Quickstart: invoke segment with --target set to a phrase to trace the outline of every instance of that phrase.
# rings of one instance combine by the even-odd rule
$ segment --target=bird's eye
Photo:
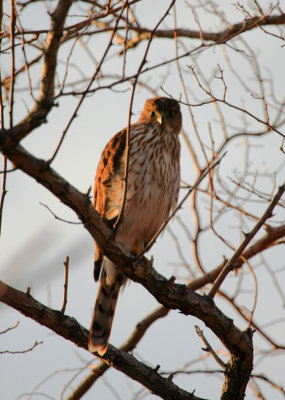
[[[169,113],[169,118],[172,119],[175,117],[175,113],[176,112],[172,111],[170,112]]]
[[[151,117],[154,118],[156,114],[155,113],[153,110],[151,113]]]

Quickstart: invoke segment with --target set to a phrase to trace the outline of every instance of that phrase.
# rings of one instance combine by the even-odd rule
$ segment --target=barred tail
[[[108,343],[111,331],[116,305],[122,280],[122,275],[118,270],[116,266],[107,259],[104,261],[104,268],[101,277],[96,301],[93,314],[89,335],[88,347],[90,352],[94,353],[95,352],[102,356],[107,351]]]

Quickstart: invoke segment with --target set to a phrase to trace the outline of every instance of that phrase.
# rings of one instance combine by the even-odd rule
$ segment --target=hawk
[[[94,188],[94,207],[103,219],[112,227],[120,215],[120,219],[115,230],[115,239],[120,242],[130,251],[134,254],[140,254],[159,229],[177,203],[180,181],[180,144],[178,136],[182,126],[182,119],[179,103],[173,99],[162,97],[147,99],[139,120],[130,127],[129,146],[129,158],[127,188],[125,193],[125,175],[127,154],[126,143],[127,127],[116,134],[108,143],[102,153],[96,174]],[[125,284],[127,279],[123,272],[110,260],[105,256],[100,248],[95,244],[95,262],[94,277],[97,282],[100,276],[100,282],[92,319],[89,337],[89,350],[102,355],[106,352],[120,288]],[[121,211],[125,195],[125,203],[121,216]]]

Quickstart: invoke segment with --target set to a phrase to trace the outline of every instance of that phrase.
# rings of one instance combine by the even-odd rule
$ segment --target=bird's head
[[[157,97],[146,100],[143,111],[138,121],[140,123],[151,123],[160,127],[164,130],[171,133],[177,134],[181,131],[182,125],[182,117],[179,104],[176,100],[168,98],[162,97]]]

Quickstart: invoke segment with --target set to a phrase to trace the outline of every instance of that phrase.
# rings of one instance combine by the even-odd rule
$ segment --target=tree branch
[[[172,39],[176,37],[183,37],[191,39],[197,39],[201,40],[201,34],[203,41],[213,42],[220,44],[225,43],[229,40],[243,33],[258,27],[259,26],[281,25],[285,24],[285,14],[279,14],[281,15],[265,16],[258,16],[250,18],[247,18],[240,22],[229,26],[224,30],[216,32],[211,32],[181,28],[175,29],[161,29],[156,31],[154,37],[161,38]],[[144,28],[136,26],[129,25],[129,29],[139,33],[141,35],[133,39],[136,44],[140,41],[148,39],[148,38],[151,33],[151,29]],[[109,30],[112,28],[110,27],[105,29],[105,30]]]
[[[128,339],[120,346],[120,350],[128,352],[133,351],[149,327],[157,320],[164,317],[169,313],[170,309],[163,306],[159,306],[139,322],[137,324],[134,330]],[[109,367],[106,363],[102,362],[92,368],[91,372],[84,378],[66,400],[79,400],[90,388],[98,378],[104,374]]]
[[[261,217],[250,232],[245,234],[245,238],[236,250],[231,258],[227,262],[225,266],[218,277],[217,280],[209,292],[209,296],[213,298],[219,289],[222,283],[225,279],[229,272],[235,269],[236,263],[245,249],[249,243],[257,233],[264,224],[266,220],[272,217],[273,210],[278,203],[282,196],[285,190],[285,182],[280,186],[278,191]]]
[[[22,121],[14,127],[8,130],[6,130],[7,134],[11,134],[15,140],[19,141],[29,134],[34,129],[46,121],[46,118],[53,105],[54,89],[54,81],[57,63],[57,56],[66,17],[69,9],[72,4],[72,0],[59,0],[56,8],[51,17],[51,26],[48,34],[46,40],[44,60],[42,70],[42,76],[39,96],[37,102],[34,107]]]
[[[34,299],[29,295],[13,288],[0,281],[0,300],[7,305],[16,309],[26,316],[45,326],[66,339],[71,341],[79,347],[88,350],[88,331],[73,318],[64,315],[59,311],[50,309]],[[145,365],[126,352],[117,349],[113,346],[109,344],[108,350],[102,358],[105,362],[139,382],[146,387],[153,393],[164,399],[169,400],[177,399],[178,400],[203,400],[181,389],[168,379],[163,377],[154,369]]]

